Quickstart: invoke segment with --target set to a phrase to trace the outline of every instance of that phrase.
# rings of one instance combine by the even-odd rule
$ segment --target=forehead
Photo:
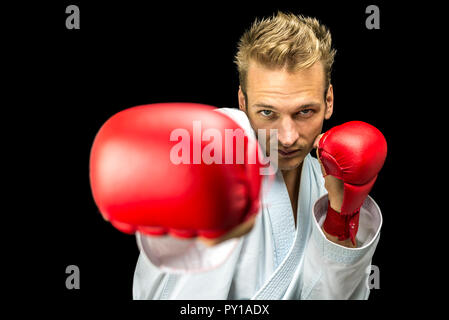
[[[318,99],[323,96],[325,79],[324,70],[320,61],[306,69],[293,72],[289,72],[284,68],[274,69],[268,68],[258,63],[251,61],[249,65],[247,76],[247,87],[248,95],[254,98],[263,97],[268,98],[270,97],[278,99],[289,99],[314,98]]]

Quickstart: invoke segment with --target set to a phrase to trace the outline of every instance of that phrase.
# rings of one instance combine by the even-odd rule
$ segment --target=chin
[[[303,157],[296,157],[298,158],[286,159],[278,159],[278,169],[282,171],[287,171],[297,169],[302,163],[304,159]]]

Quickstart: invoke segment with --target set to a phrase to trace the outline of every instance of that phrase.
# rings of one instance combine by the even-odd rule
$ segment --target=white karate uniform
[[[256,218],[255,224],[250,233],[237,239],[232,239],[213,247],[207,247],[196,240],[180,240],[169,237],[150,237],[140,234],[136,235],[140,253],[134,276],[133,291],[134,299],[339,299],[367,299],[369,295],[368,279],[371,268],[371,260],[379,240],[382,221],[380,209],[371,197],[367,198],[361,209],[357,237],[358,248],[347,248],[329,241],[321,230],[327,211],[328,200],[319,162],[309,154],[304,160],[301,174],[298,203],[296,229],[289,195],[281,171],[277,172],[274,179],[264,178],[261,196],[262,206]],[[248,132],[253,133],[246,115],[241,110],[225,108],[217,110],[232,117]]]

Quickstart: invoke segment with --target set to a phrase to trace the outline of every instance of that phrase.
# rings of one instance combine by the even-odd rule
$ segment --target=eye
[[[270,110],[261,110],[260,112],[263,116],[268,117],[269,117],[274,113]]]
[[[301,117],[305,117],[305,118],[309,117],[313,115],[314,111],[313,109],[304,109],[298,112],[298,113]]]

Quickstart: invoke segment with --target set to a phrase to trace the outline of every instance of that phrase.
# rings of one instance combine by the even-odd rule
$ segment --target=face
[[[284,69],[272,70],[254,62],[250,62],[247,75],[247,91],[248,105],[246,105],[245,98],[240,88],[238,93],[240,109],[246,113],[254,130],[263,129],[278,129],[278,135],[278,168],[283,171],[296,169],[302,162],[307,154],[312,150],[314,140],[321,132],[324,119],[329,119],[333,110],[333,90],[330,84],[325,97],[325,75],[322,65],[319,61],[306,70],[290,73]],[[267,143],[266,150],[269,151],[270,136],[267,130]]]

